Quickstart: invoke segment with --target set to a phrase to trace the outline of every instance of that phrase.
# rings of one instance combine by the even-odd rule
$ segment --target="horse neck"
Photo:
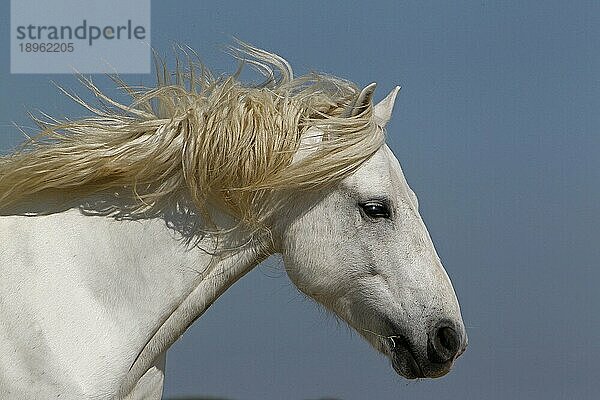
[[[239,279],[272,253],[269,240],[255,236],[249,241],[244,238],[230,240],[232,248],[217,251],[213,250],[218,243],[208,237],[196,242],[173,237],[174,233],[170,232],[169,239],[163,239],[162,250],[167,252],[170,264],[159,262],[162,266],[151,280],[158,282],[159,302],[161,308],[138,326],[145,328],[145,340],[141,348],[138,343],[133,344],[138,353],[118,391],[124,396],[134,390],[136,384],[164,353],[183,333],[189,326],[207,310],[214,301]],[[158,231],[164,232],[165,221],[148,221],[149,226],[161,225]],[[159,246],[146,246],[149,253],[161,251]],[[140,306],[143,310],[148,299],[144,296],[139,296]]]
[[[268,241],[257,238],[234,250],[218,255],[211,253],[213,241],[205,239],[191,245],[162,218],[131,221],[117,220],[111,217],[82,215],[78,208],[38,217],[27,217],[16,214],[0,216],[0,232],[11,232],[0,250],[0,268],[6,288],[19,288],[21,293],[8,292],[6,301],[14,311],[28,309],[27,315],[4,315],[8,321],[29,318],[33,324],[39,323],[52,365],[62,371],[61,376],[91,391],[117,390],[127,394],[155,362],[222,293],[269,254]],[[98,371],[97,365],[102,364],[109,360],[112,367]],[[34,342],[36,337],[23,336],[22,340]]]
[[[240,278],[273,252],[270,239],[256,236],[249,241],[244,236],[239,240],[231,240],[233,247],[216,253],[211,252],[216,243],[208,238],[195,243],[191,247],[171,238],[167,247],[175,247],[175,253],[182,257],[176,261],[180,267],[166,271],[169,276],[175,275],[183,279],[184,284],[179,284],[179,289],[173,291],[168,279],[163,279],[164,286],[163,293],[170,293],[163,300],[164,311],[159,313],[160,317],[151,321],[151,329],[147,331],[150,335],[132,365],[120,388],[120,394],[129,394],[136,384],[162,354],[177,340],[190,325],[206,311],[215,300]],[[156,278],[160,280],[165,276],[161,271]],[[147,300],[142,298],[143,303]]]
[[[246,245],[234,252],[229,251],[225,256],[210,256],[202,250],[200,256],[205,260],[211,257],[206,272],[190,285],[190,291],[160,325],[148,341],[132,366],[121,388],[121,393],[126,394],[130,392],[146,371],[152,366],[154,361],[175,342],[190,325],[207,310],[212,303],[227,289],[271,253],[263,241],[258,240]]]

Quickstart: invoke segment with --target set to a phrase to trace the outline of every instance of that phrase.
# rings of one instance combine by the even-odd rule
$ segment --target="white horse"
[[[243,44],[246,61],[264,73],[268,79],[259,85],[243,85],[234,76],[215,78],[200,65],[192,62],[184,72],[180,65],[172,77],[161,68],[157,88],[122,87],[134,98],[131,106],[120,104],[101,93],[89,80],[82,79],[103,104],[97,108],[70,94],[95,115],[81,120],[40,122],[41,134],[16,153],[0,158],[0,399],[159,399],[162,393],[166,351],[225,290],[272,253],[281,253],[289,278],[302,291],[347,322],[372,345],[390,358],[393,368],[406,378],[437,377],[446,374],[468,343],[455,293],[419,214],[417,198],[407,184],[398,161],[383,141],[398,87],[373,107],[374,83],[361,91],[346,80],[315,74],[295,79],[285,59]]]

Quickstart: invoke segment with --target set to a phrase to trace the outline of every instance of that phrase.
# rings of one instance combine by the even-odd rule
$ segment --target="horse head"
[[[417,197],[408,185],[398,161],[387,145],[383,145],[378,151],[351,174],[333,186],[314,192],[303,192],[294,196],[293,205],[285,215],[279,217],[274,229],[277,250],[282,254],[287,274],[298,289],[344,320],[379,351],[390,358],[393,368],[406,378],[437,377],[447,374],[455,360],[467,347],[467,338],[458,303],[452,284],[437,254],[426,227],[419,213]],[[394,101],[399,89],[398,86],[382,101],[373,107],[373,117],[378,129],[384,129],[391,116]],[[375,85],[371,84],[364,89],[343,115],[350,118],[364,111],[371,103]],[[316,129],[309,129],[311,145],[325,137],[314,134]]]

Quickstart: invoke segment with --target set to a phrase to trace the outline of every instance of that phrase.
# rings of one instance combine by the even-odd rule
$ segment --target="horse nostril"
[[[430,361],[437,363],[445,363],[454,359],[459,354],[461,341],[457,332],[451,326],[441,326],[434,329],[428,339],[428,343],[427,354]]]

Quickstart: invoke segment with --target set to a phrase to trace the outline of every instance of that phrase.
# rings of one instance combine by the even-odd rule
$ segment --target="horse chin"
[[[432,378],[436,378],[444,376],[450,371],[452,363],[447,363],[441,364],[426,362],[419,362],[419,355],[415,353],[415,349],[409,343],[409,341],[400,336],[395,336],[394,339],[382,344],[384,354],[388,356],[391,362],[393,369],[401,376],[407,379]]]
[[[389,356],[393,369],[400,375],[407,379],[425,378],[426,376],[423,371],[416,358],[412,353],[409,348],[401,344],[397,344],[390,352]]]
[[[393,369],[400,375],[407,379],[430,378],[438,378],[447,374],[451,368],[451,363],[441,364],[433,364],[425,363],[425,365],[420,364],[417,357],[413,353],[407,346],[401,344],[395,346],[393,350],[390,350],[388,357],[390,358]]]

